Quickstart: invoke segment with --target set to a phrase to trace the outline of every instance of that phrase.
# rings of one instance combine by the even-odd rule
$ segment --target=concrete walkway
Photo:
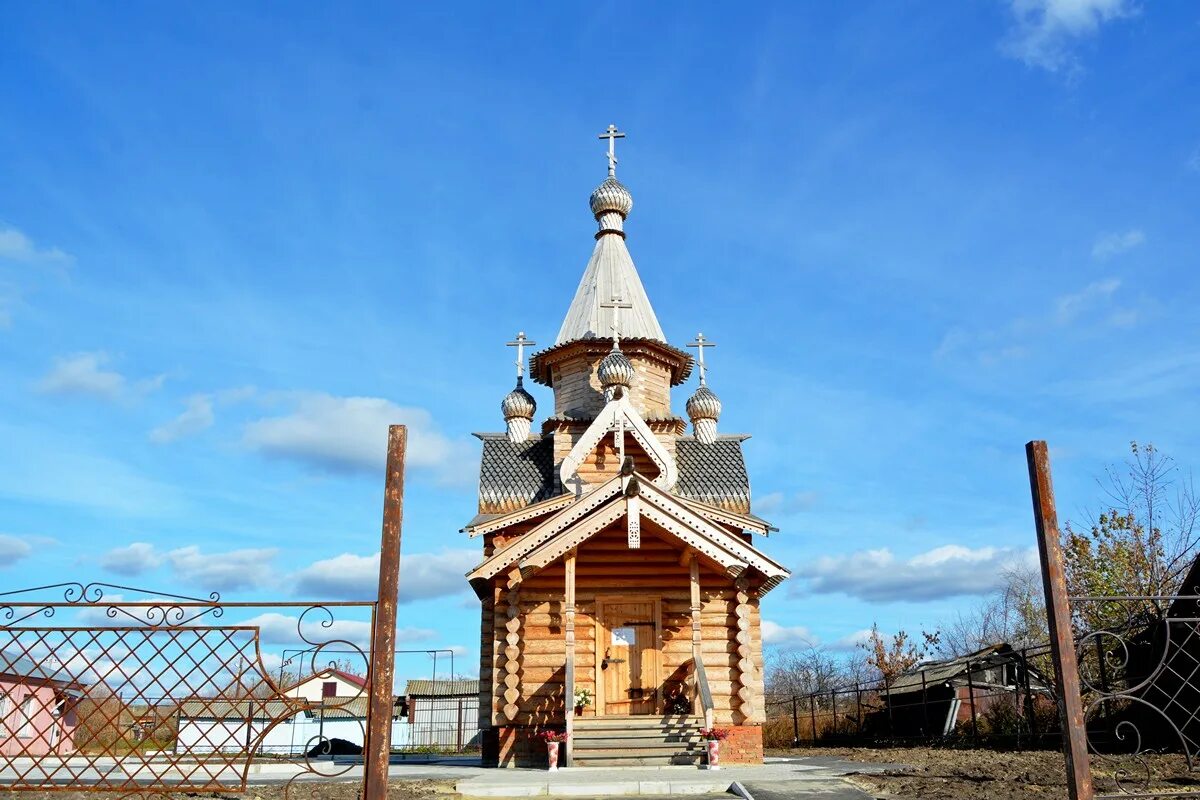
[[[840,776],[850,772],[863,772],[884,769],[890,766],[848,762],[819,758],[772,759],[762,766],[731,766],[711,771],[688,766],[658,767],[580,767],[560,769],[556,772],[527,769],[489,769],[457,781],[456,790],[466,798],[513,798],[528,797],[593,798],[619,796],[694,796],[744,792],[756,800],[781,800],[785,798],[805,798],[825,800],[870,800],[869,796],[855,788]]]

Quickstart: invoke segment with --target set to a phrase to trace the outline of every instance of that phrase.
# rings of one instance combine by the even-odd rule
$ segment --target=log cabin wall
[[[661,602],[658,674],[659,701],[673,691],[684,688],[692,655],[689,571],[681,561],[681,546],[654,533],[651,524],[644,525],[641,548],[629,550],[623,523],[593,537],[577,549],[576,688],[587,688],[597,697],[596,598],[627,595]],[[503,726],[562,726],[568,702],[564,702],[565,634],[563,623],[565,571],[561,560],[521,581],[519,592],[519,655],[517,715],[510,719],[505,713],[506,669],[509,621],[506,599],[512,594],[508,577],[496,578],[493,597],[491,659],[484,659],[485,674],[491,677],[491,724]],[[704,661],[714,699],[717,725],[746,725],[747,711],[738,697],[741,678],[737,648],[737,590],[734,580],[724,573],[705,567],[701,568],[701,618]],[[757,597],[752,586],[748,603],[748,630],[755,676],[762,676],[761,624]]]

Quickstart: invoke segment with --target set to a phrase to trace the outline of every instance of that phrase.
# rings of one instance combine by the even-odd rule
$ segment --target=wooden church
[[[507,431],[483,435],[478,514],[463,531],[483,541],[483,560],[467,576],[481,601],[481,717],[485,764],[544,766],[547,752],[535,733],[549,729],[568,731],[567,765],[700,763],[700,727],[729,728],[721,759],[729,763],[762,762],[763,676],[760,600],[789,573],[755,545],[774,528],[751,513],[751,493],[741,445],[747,436],[716,432],[722,405],[705,380],[705,337],[696,336],[696,358],[667,342],[627,249],[624,227],[634,200],[615,176],[614,140],[624,136],[609,126],[609,176],[590,196],[590,209],[598,224],[595,247],[552,347],[534,353],[528,361],[529,378],[553,391],[554,411],[532,432],[537,403],[523,385],[524,347],[536,343],[517,335],[517,386],[501,403]],[[693,430],[672,408],[672,390],[687,383],[696,365],[699,385],[684,405]],[[577,690],[587,690],[591,703],[576,707]]]

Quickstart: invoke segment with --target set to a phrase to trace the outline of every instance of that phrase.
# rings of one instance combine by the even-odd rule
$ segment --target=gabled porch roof
[[[534,528],[487,558],[466,576],[481,597],[490,579],[514,567],[527,574],[545,567],[614,523],[633,514],[652,522],[663,532],[735,576],[750,568],[764,575],[763,592],[768,591],[787,577],[789,571],[740,537],[708,519],[696,505],[675,496],[638,473],[615,476],[582,497],[562,507],[547,502],[549,517]],[[501,520],[485,523],[490,527]]]

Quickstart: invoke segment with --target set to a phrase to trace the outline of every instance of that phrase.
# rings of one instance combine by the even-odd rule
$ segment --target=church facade
[[[752,513],[750,487],[742,449],[745,436],[717,433],[721,403],[706,381],[704,336],[691,343],[698,356],[667,343],[626,245],[625,223],[633,207],[632,195],[615,177],[614,139],[623,136],[609,127],[609,177],[591,194],[590,207],[598,225],[594,250],[553,345],[534,353],[528,362],[529,379],[553,391],[553,410],[533,432],[537,403],[524,386],[524,348],[535,343],[518,334],[517,386],[502,402],[506,431],[483,434],[478,513],[463,531],[482,542],[481,563],[466,576],[481,601],[480,710],[485,762],[502,766],[545,765],[546,754],[536,732],[566,729],[568,765],[698,763],[700,728],[729,728],[722,760],[749,763],[762,760],[763,676],[760,600],[789,574],[756,545],[774,529]],[[699,384],[684,406],[692,427],[673,409],[673,394],[696,372]]]

